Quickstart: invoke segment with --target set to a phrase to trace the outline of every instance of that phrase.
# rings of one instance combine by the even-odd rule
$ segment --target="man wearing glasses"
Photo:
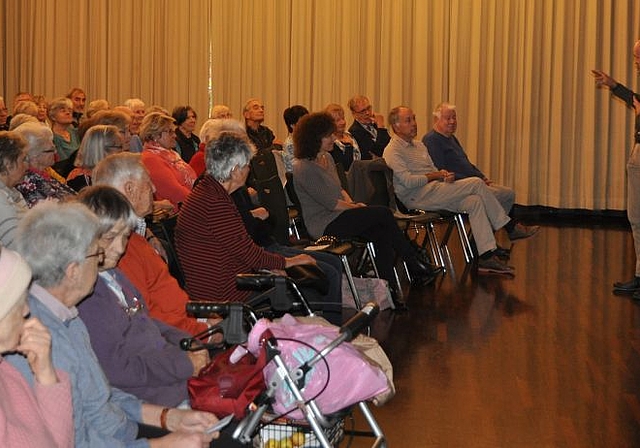
[[[357,95],[349,100],[348,105],[354,118],[354,122],[349,129],[350,132],[357,142],[360,149],[362,160],[368,160],[382,156],[384,149],[390,141],[390,136],[388,131],[384,126],[384,117],[380,114],[374,113],[372,106],[368,98],[362,95]]]

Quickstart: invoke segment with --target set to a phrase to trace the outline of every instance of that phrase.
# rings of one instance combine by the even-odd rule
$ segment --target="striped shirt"
[[[179,214],[176,230],[175,241],[179,259],[185,275],[186,289],[192,299],[218,301],[245,301],[250,295],[252,291],[238,290],[235,282],[236,274],[252,272],[257,269],[285,269],[285,259],[280,255],[267,252],[253,242],[245,229],[240,214],[231,198],[222,185],[207,173],[197,185],[184,203]]]

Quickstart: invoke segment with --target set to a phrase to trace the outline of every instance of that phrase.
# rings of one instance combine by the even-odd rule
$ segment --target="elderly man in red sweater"
[[[189,300],[189,296],[179,285],[176,279],[169,273],[168,266],[147,240],[154,237],[146,230],[144,217],[152,212],[154,187],[146,169],[141,161],[140,155],[129,153],[121,153],[107,157],[95,167],[92,178],[94,185],[107,185],[115,188],[125,195],[132,205],[139,219],[139,225],[131,236],[125,253],[119,262],[118,266],[147,300],[151,316],[194,335],[205,330],[218,321],[210,320],[201,322],[186,314],[186,304]]]

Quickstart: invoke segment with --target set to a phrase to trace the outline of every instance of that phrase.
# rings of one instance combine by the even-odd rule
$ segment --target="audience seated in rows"
[[[400,106],[392,109],[389,115],[389,122],[395,134],[384,152],[383,156],[387,164],[393,171],[393,181],[396,193],[406,207],[431,210],[441,209],[468,213],[475,242],[480,257],[478,268],[480,273],[514,274],[514,270],[503,262],[496,253],[497,246],[494,231],[509,225],[510,219],[496,198],[489,190],[483,180],[475,177],[456,180],[455,173],[437,169],[423,143],[416,139],[417,133],[417,125],[413,111],[409,107]],[[529,237],[536,233],[537,227],[529,228],[516,223],[514,229],[509,235],[512,240]]]
[[[98,250],[104,253],[103,262],[98,266],[99,274],[93,292],[78,305],[79,315],[89,331],[92,347],[111,385],[131,394],[145,401],[167,406],[177,406],[188,400],[187,380],[201,370],[209,360],[207,351],[184,352],[180,347],[180,340],[191,335],[149,316],[147,300],[135,287],[130,280],[117,266],[127,246],[129,236],[137,221],[137,217],[126,197],[112,187],[104,186],[86,187],[78,197],[79,201],[87,206],[98,218],[102,235],[98,240]]]
[[[126,153],[109,156],[99,163],[93,172],[94,185],[105,185],[117,189],[130,201],[137,218],[137,224],[134,231],[131,235],[125,252],[117,266],[124,273],[146,300],[149,312],[152,317],[193,335],[205,331],[208,327],[217,323],[217,319],[209,319],[202,323],[186,313],[186,305],[189,300],[187,293],[180,287],[176,279],[170,275],[167,264],[158,253],[158,240],[147,228],[144,218],[152,212],[154,188],[148,173],[141,161],[141,155]]]
[[[18,250],[28,263],[33,273],[33,283],[30,289],[28,303],[31,315],[41,321],[51,334],[53,367],[67,373],[71,384],[75,441],[76,448],[105,448],[143,446],[198,446],[209,441],[214,435],[206,435],[203,431],[217,421],[216,417],[209,413],[169,408],[163,412],[163,406],[147,403],[132,395],[110,386],[91,346],[87,328],[79,317],[76,306],[93,290],[98,273],[99,263],[105,255],[98,242],[100,224],[95,215],[82,204],[75,203],[42,203],[30,210],[21,222]],[[18,354],[5,357],[33,386],[35,378],[27,360]],[[157,441],[145,441],[145,437],[155,437],[162,435]]]
[[[333,160],[329,153],[335,140],[335,123],[328,113],[313,113],[301,118],[294,131],[295,157],[293,179],[307,228],[313,238],[329,235],[341,238],[358,237],[374,243],[376,254],[376,262],[380,277],[394,284],[393,266],[397,255],[406,262],[413,278],[430,282],[435,278],[431,269],[418,261],[416,251],[399,229],[389,208],[381,206],[368,206],[362,203],[355,203],[341,186]],[[397,306],[402,307],[398,291],[391,287],[393,296]]]

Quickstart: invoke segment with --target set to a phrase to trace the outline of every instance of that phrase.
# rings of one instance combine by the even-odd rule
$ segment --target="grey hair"
[[[144,109],[146,106],[144,102],[139,98],[130,98],[126,100],[125,100],[123,104],[125,106],[131,110],[132,110],[137,107],[140,107]]]
[[[356,95],[349,99],[348,104],[349,109],[354,113],[356,105],[360,103],[365,101],[370,102],[369,98],[363,95],[359,94]]]
[[[49,105],[48,114],[48,118],[54,122],[56,112],[62,108],[67,108],[71,110],[73,109],[73,105],[72,101],[68,98],[64,97],[60,97],[53,100]]]
[[[436,106],[433,112],[433,116],[437,119],[441,119],[442,111],[446,109],[451,110],[455,110],[456,106],[452,104],[446,102],[442,102]]]
[[[76,202],[60,203],[45,201],[38,204],[26,213],[19,225],[17,239],[17,250],[25,259],[31,268],[34,280],[45,288],[55,286],[61,283],[65,276],[67,267],[73,263],[84,263],[89,248],[98,236],[99,224],[97,217],[84,205]]]
[[[122,139],[120,135],[119,130],[116,126],[110,125],[94,125],[85,134],[83,138],[74,163],[75,167],[93,168],[103,159],[109,154],[108,147],[118,146],[122,145]]]
[[[246,135],[246,130],[243,124],[237,120],[231,118],[227,119],[217,119],[213,118],[205,121],[201,128],[199,136],[201,141],[205,144],[219,136],[223,132],[234,132],[244,136]]]
[[[389,113],[388,118],[388,124],[392,126],[398,123],[398,117],[401,109],[411,109],[407,106],[397,106],[392,109]]]
[[[92,176],[93,185],[105,185],[113,187],[119,190],[123,188],[125,183],[132,180],[137,181],[148,175],[147,171],[141,160],[141,155],[127,152],[113,154],[100,161],[97,166],[93,169]]]
[[[38,111],[38,106],[35,102],[31,101],[22,101],[17,103],[13,110],[14,115],[21,114],[25,114],[37,117]]]
[[[23,113],[18,114],[14,115],[11,121],[9,126],[9,130],[15,130],[23,124],[28,123],[40,123],[38,119],[35,116]]]
[[[234,132],[223,132],[215,139],[210,141],[205,148],[205,161],[208,174],[212,176],[219,182],[224,182],[230,180],[232,170],[237,167],[243,167],[248,165],[254,151],[254,147],[247,137]]]
[[[110,103],[105,99],[97,99],[92,101],[91,101],[87,107],[86,113],[86,117],[89,118],[93,117],[97,112],[104,110],[110,110],[111,108]]]
[[[225,105],[219,104],[213,106],[210,113],[210,118],[214,119],[218,118],[222,119],[227,118],[232,118],[232,114],[230,108]]]
[[[53,144],[53,132],[49,127],[36,120],[35,122],[24,122],[15,128],[15,132],[22,136],[27,143],[29,154],[35,156],[43,152],[42,151],[50,149]]]
[[[250,110],[250,104],[254,102],[258,102],[258,103],[262,104],[261,100],[257,98],[249,98],[251,99],[247,100],[243,108],[243,113],[244,113]]]

